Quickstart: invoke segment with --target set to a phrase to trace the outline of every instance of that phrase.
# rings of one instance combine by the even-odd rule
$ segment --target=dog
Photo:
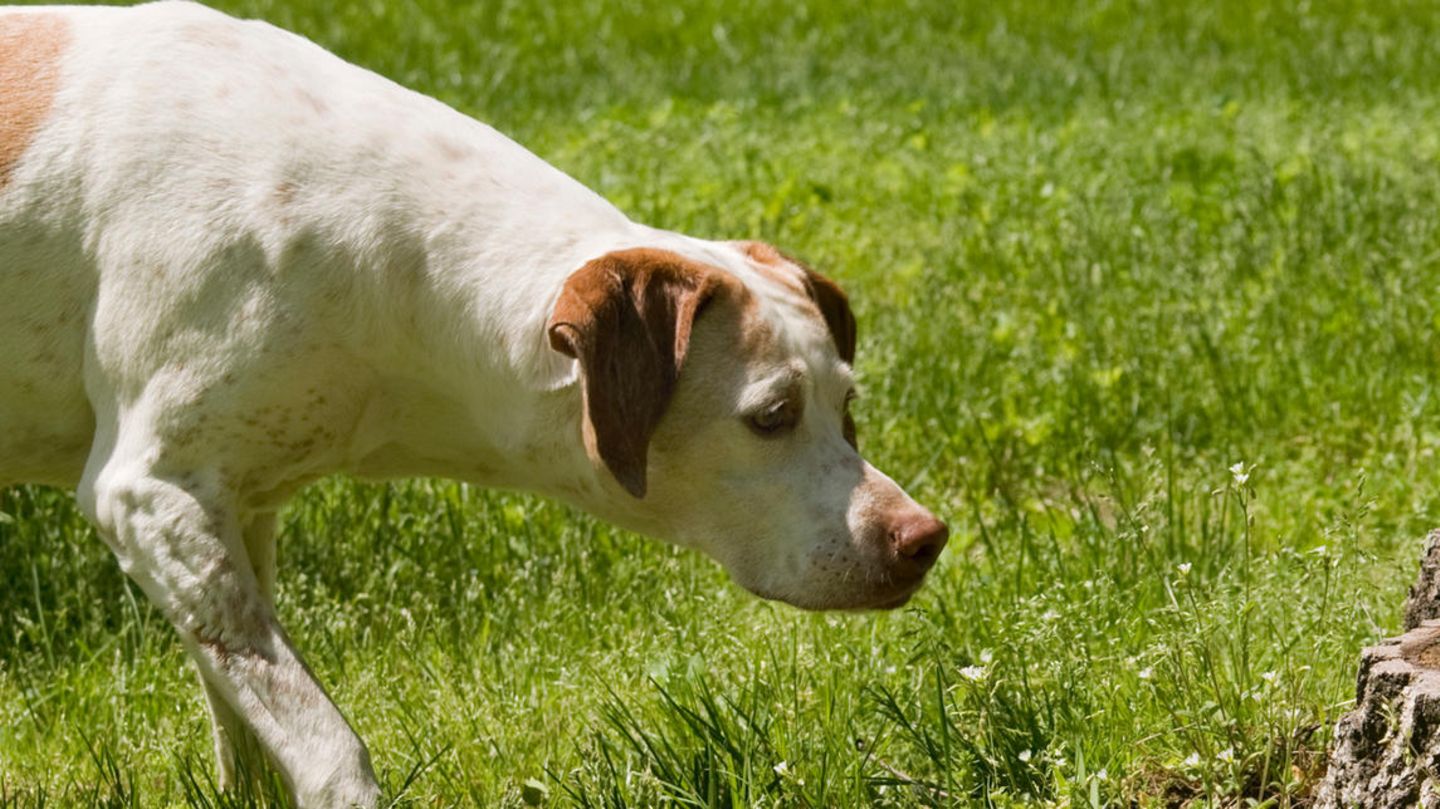
[[[0,486],[29,482],[70,488],[125,572],[175,626],[199,672],[212,715],[221,785],[233,785],[242,763],[274,766],[301,807],[374,806],[380,794],[366,748],[301,660],[274,612],[276,511],[299,489],[322,476],[439,476],[552,496],[626,528],[709,554],[746,590],[806,609],[896,608],[914,594],[946,542],[947,526],[859,456],[850,413],[857,328],[846,296],[834,282],[763,243],[709,241],[644,226],[490,127],[337,58],[297,35],[185,2],[161,2],[127,9],[39,7],[0,10]]]

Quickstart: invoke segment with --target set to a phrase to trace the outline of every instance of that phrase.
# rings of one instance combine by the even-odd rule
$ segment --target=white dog
[[[175,625],[200,672],[213,714],[222,784],[234,781],[237,755],[268,758],[304,807],[373,806],[379,794],[365,747],[300,659],[273,610],[275,510],[306,483],[339,471],[369,477],[437,475],[552,495],[631,529],[705,551],[755,594],[811,609],[896,607],[915,592],[946,540],[946,526],[858,455],[849,414],[856,329],[844,294],[831,282],[760,243],[704,241],[643,226],[494,130],[263,23],[239,21],[197,5],[169,2],[133,8],[36,8],[0,10],[0,486],[28,481],[77,488],[80,503],[125,570]]]

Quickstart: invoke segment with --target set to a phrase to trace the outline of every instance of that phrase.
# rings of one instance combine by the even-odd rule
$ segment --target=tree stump
[[[1320,809],[1401,809],[1407,807],[1440,808],[1440,530],[1429,534],[1419,576],[1404,607],[1406,634],[1362,650],[1355,708],[1339,719],[1327,771],[1315,804]]]
[[[1427,620],[1440,618],[1440,530],[1434,530],[1427,537],[1425,551],[1421,561],[1421,568],[1415,584],[1411,588],[1404,607],[1404,625],[1406,631],[1414,629]]]

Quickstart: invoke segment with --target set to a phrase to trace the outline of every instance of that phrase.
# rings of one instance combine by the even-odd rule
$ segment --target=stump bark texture
[[[1440,530],[1429,534],[1419,576],[1404,607],[1406,633],[1363,650],[1357,684],[1356,707],[1339,720],[1326,774],[1315,803],[1321,809],[1400,809],[1407,806],[1440,809]]]
[[[1404,607],[1404,618],[1406,631],[1414,629],[1427,620],[1440,618],[1440,530],[1434,530],[1428,535],[1419,574],[1415,583],[1411,588]]]

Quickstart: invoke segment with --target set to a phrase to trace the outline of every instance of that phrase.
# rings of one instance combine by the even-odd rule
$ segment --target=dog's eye
[[[798,412],[794,405],[788,400],[783,400],[766,406],[747,417],[747,423],[753,432],[763,437],[771,437],[780,435],[794,427],[798,419]]]

